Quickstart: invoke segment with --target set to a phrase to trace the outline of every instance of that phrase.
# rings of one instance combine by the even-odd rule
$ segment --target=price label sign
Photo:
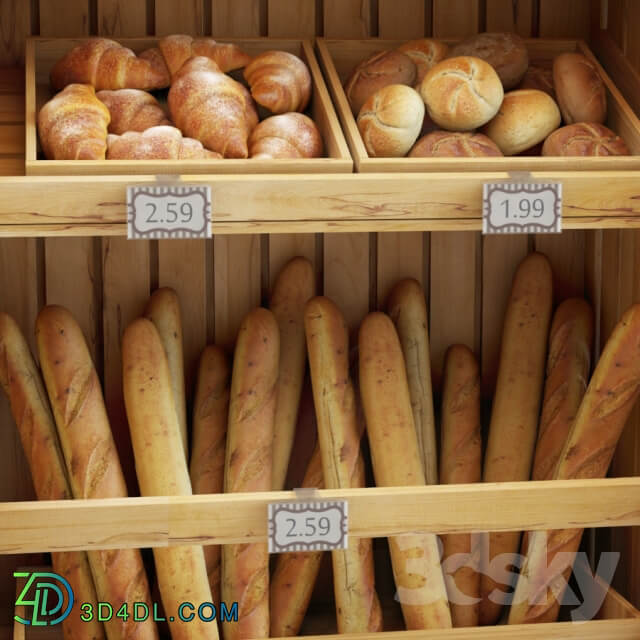
[[[483,197],[483,234],[562,233],[562,183],[517,183],[505,182],[503,183],[485,183]]]
[[[270,503],[268,509],[269,553],[341,549],[347,549],[348,517],[347,501],[316,502],[294,502]]]
[[[212,237],[211,226],[211,190],[209,186],[179,184],[168,186],[159,185],[151,186],[132,186],[127,188],[127,238],[132,239],[208,238]]]

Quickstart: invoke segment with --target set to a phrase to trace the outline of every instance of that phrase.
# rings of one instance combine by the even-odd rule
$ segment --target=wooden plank
[[[629,5],[634,3],[625,0],[608,0],[608,17],[607,32],[624,54],[627,52],[627,48],[629,41],[629,31],[628,26],[631,21],[631,16],[629,16]]]
[[[317,32],[316,0],[268,0],[268,36],[275,37],[314,38]]]
[[[0,126],[0,152],[8,154],[23,154],[25,150],[25,128],[23,124],[4,124]]]
[[[205,31],[205,22],[203,4],[204,0],[181,0],[179,3],[174,0],[155,0],[155,27],[156,35],[165,35],[179,33],[184,33],[192,35],[203,35]]]
[[[435,37],[455,37],[460,38],[474,34],[479,31],[480,21],[480,5],[479,0],[434,0],[433,5],[433,33]]]
[[[0,4],[0,66],[11,66],[24,63],[24,53],[25,37],[31,33],[31,17],[30,13],[31,3],[27,1],[11,0],[3,0]]]
[[[331,38],[368,38],[372,33],[372,0],[324,0],[323,6],[324,10],[324,36]]]
[[[286,263],[292,258],[296,256],[301,256],[306,258],[315,266],[317,262],[316,249],[316,236],[313,234],[274,234],[269,236],[269,290],[272,290],[273,285],[279,273]]]
[[[267,0],[212,0],[212,27],[214,36],[239,37],[256,37],[267,33]]]
[[[18,155],[13,157],[4,157],[0,158],[0,176],[20,176],[24,175],[24,168],[25,160],[23,155]]]
[[[640,23],[640,5],[636,2],[629,2],[626,2],[625,12],[626,32],[626,54],[629,60],[635,69],[640,73],[640,38],[638,38],[638,26]]]
[[[67,37],[77,37],[89,34],[89,0],[39,0],[40,35],[44,36]]]
[[[387,298],[394,285],[400,280],[406,278],[415,278],[428,291],[428,284],[425,280],[425,234],[418,232],[411,232],[407,233],[377,233],[377,304],[379,309],[384,309]]]
[[[25,98],[23,93],[12,93],[10,94],[0,94],[0,123],[4,124],[11,123],[23,123],[25,120]]]
[[[408,40],[423,37],[425,33],[425,17],[426,3],[422,0],[378,0],[378,29],[379,37],[393,39],[404,39]]]
[[[564,0],[560,3],[556,0],[540,0],[540,21],[539,32],[541,37],[560,37],[567,38],[574,37],[589,40],[591,15],[588,4],[583,0]]]
[[[557,304],[567,298],[577,296],[584,296],[585,292],[585,234],[581,231],[565,231],[561,234],[543,234],[535,236],[535,246],[536,250],[547,255],[552,266],[553,274],[554,299]]]
[[[98,33],[104,36],[111,37],[117,36],[132,37],[147,35],[147,0],[97,0],[98,24]]]
[[[512,31],[517,33],[524,37],[530,37],[533,32],[533,16],[534,0],[487,0],[486,9],[486,30],[490,32],[499,31]]]

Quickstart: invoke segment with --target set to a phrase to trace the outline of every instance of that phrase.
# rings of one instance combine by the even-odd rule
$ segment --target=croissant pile
[[[159,40],[158,45],[139,54],[108,38],[90,38],[75,47],[56,63],[51,72],[51,86],[58,93],[40,109],[37,120],[39,137],[44,157],[51,160],[146,160],[248,158],[272,159],[321,157],[325,152],[322,137],[315,122],[303,113],[311,102],[312,82],[308,67],[300,58],[286,51],[267,51],[252,58],[236,44],[220,43],[211,38],[195,38],[185,35],[169,35]]]

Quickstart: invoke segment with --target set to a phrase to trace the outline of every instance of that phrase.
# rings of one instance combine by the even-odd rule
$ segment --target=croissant
[[[269,117],[256,126],[249,139],[249,150],[251,158],[307,158],[320,157],[323,152],[323,140],[315,123],[308,116],[295,112]]]
[[[38,115],[38,129],[41,143],[46,158],[56,160],[105,160],[107,130],[110,120],[109,109],[96,97],[94,88],[89,85],[77,84],[70,84],[42,107]]]
[[[304,111],[309,102],[311,94],[311,78],[310,73],[305,63],[293,54],[282,51],[268,51],[257,56],[244,70],[244,76],[251,89],[251,93],[256,102],[265,107],[275,114],[279,114],[296,111],[300,112]]]
[[[108,130],[112,134],[122,134],[128,131],[134,131],[141,132],[151,127],[171,124],[162,108],[154,96],[144,91],[135,89],[123,89],[115,91],[105,90],[96,93],[97,98],[109,109],[111,119]]]
[[[251,97],[245,87],[220,71],[219,67],[212,61],[207,58],[200,56],[187,61],[174,78],[168,97],[169,110],[174,123],[185,135],[197,139],[207,148],[230,158],[248,158],[248,137],[258,121],[258,116]]]
[[[175,127],[162,125],[149,128],[142,132],[129,131],[121,135],[109,134],[107,138],[107,160],[139,160],[143,159],[156,160],[214,159],[222,159],[221,154],[205,149],[200,142],[191,138],[183,137],[181,131]]]
[[[155,66],[148,60],[137,57],[131,50],[110,39],[102,38],[91,38],[75,47],[56,63],[51,72],[51,83],[55,89],[61,89],[72,83],[90,84],[97,90],[131,88],[150,90],[164,88],[170,85],[170,79],[167,73]]]

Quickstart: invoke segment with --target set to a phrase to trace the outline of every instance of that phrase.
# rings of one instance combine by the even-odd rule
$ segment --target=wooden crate
[[[308,112],[318,126],[324,140],[326,157],[300,160],[288,159],[263,160],[245,159],[160,161],[142,160],[76,161],[59,161],[42,159],[37,133],[37,114],[41,106],[55,94],[50,86],[49,75],[54,63],[84,39],[28,38],[26,45],[26,175],[94,175],[117,174],[123,175],[194,174],[347,173],[352,171],[353,165],[348,149],[310,42],[304,40],[259,38],[251,39],[224,39],[238,44],[248,53],[253,56],[268,50],[279,49],[293,53],[305,61],[310,69],[313,84],[312,99]],[[119,42],[138,53],[157,44],[158,38],[118,38]]]
[[[343,88],[343,84],[357,65],[377,51],[395,49],[405,41],[376,39],[364,40],[340,40],[319,38],[316,45],[320,62],[324,72],[358,171],[362,172],[487,171],[572,171],[635,170],[640,169],[640,121],[612,80],[583,41],[546,39],[526,39],[531,64],[550,67],[554,57],[563,52],[581,52],[595,62],[606,86],[608,101],[608,118],[606,124],[626,141],[633,155],[607,158],[593,157],[586,158],[532,157],[519,156],[503,158],[369,158]],[[450,45],[456,41],[444,39]]]

